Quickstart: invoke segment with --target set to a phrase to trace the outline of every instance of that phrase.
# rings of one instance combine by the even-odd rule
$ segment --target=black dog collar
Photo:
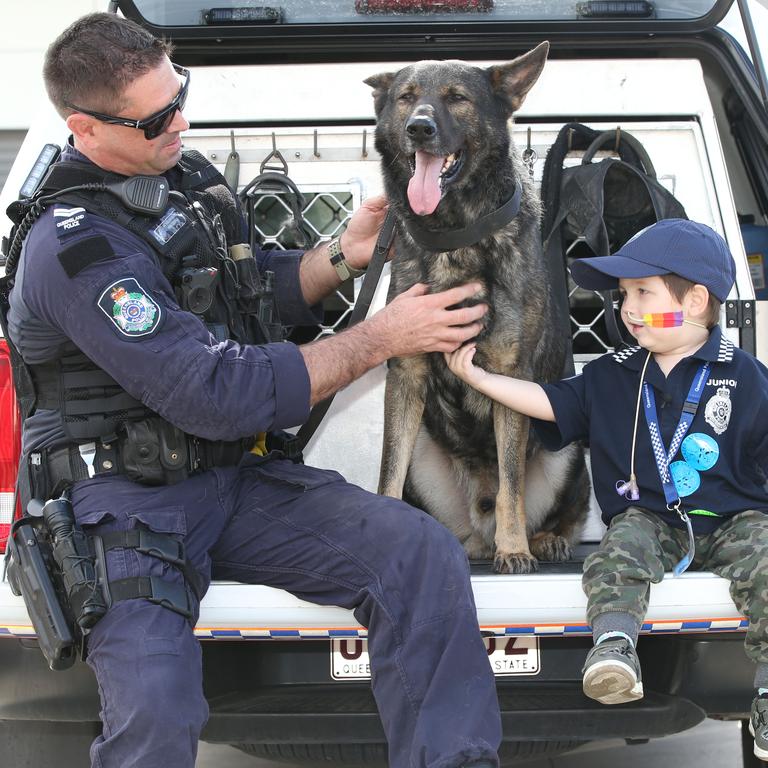
[[[413,220],[408,220],[405,225],[408,232],[415,242],[425,249],[437,252],[449,251],[474,245],[484,238],[508,224],[519,212],[522,191],[521,182],[517,181],[513,196],[499,208],[481,217],[468,227],[454,230],[429,230]]]

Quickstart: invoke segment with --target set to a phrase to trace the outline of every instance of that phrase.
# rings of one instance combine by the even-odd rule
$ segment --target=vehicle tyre
[[[385,744],[251,744],[242,743],[231,745],[253,757],[268,760],[312,766],[342,765],[348,768],[387,768],[387,749]],[[586,742],[579,741],[533,742],[504,742],[500,750],[500,761],[502,766],[515,764],[521,759],[551,757],[572,750]]]
[[[283,763],[298,763],[309,766],[324,766],[332,763],[353,768],[357,766],[372,768],[387,768],[387,747],[383,744],[251,744],[241,743],[231,745],[253,757]]]
[[[45,766],[56,766],[60,768],[81,768],[90,764],[89,751],[91,743],[101,731],[101,723],[79,722],[28,721],[3,720],[0,724],[0,752],[5,760],[10,759],[13,768],[41,768]]]

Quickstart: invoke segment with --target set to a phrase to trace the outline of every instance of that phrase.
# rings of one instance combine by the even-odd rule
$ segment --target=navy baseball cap
[[[615,253],[609,256],[575,259],[571,265],[571,273],[574,280],[580,287],[596,290],[617,289],[619,278],[638,278],[669,274],[674,274],[706,287],[721,302],[725,301],[733,285],[735,277],[735,264],[726,242],[720,235],[706,225],[685,219],[665,219],[640,231]]]

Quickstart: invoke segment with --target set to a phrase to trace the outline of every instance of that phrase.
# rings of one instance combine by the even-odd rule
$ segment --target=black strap
[[[226,183],[224,177],[218,170],[202,153],[194,149],[185,149],[178,164],[183,173],[179,185],[181,191],[189,190],[207,186],[212,180],[217,179],[222,183]]]
[[[279,195],[281,200],[288,205],[291,211],[294,240],[291,244],[299,248],[308,248],[313,246],[316,241],[316,234],[304,219],[303,212],[306,203],[306,199],[297,186],[285,173],[267,170],[262,172],[248,183],[238,194],[238,198],[241,204],[247,207],[249,224],[253,222],[255,218],[254,207],[264,195]],[[258,244],[255,227],[250,226],[250,247],[255,251]]]
[[[428,229],[415,220],[409,218],[405,223],[406,229],[415,242],[422,247],[430,251],[439,252],[449,251],[474,245],[508,224],[519,212],[522,193],[522,186],[518,180],[512,197],[497,209],[479,218],[466,228],[452,230],[432,230]]]
[[[347,327],[351,327],[365,318],[372,300],[394,236],[395,224],[395,216],[390,208],[380,230],[356,303],[348,321]],[[297,433],[294,443],[295,450],[299,453],[303,450],[319,426],[334,399],[335,394],[317,404],[313,407],[307,420],[301,427]]]
[[[143,598],[160,605],[181,615],[190,620],[193,615],[192,605],[184,583],[173,582],[157,577],[132,577],[109,582],[109,589],[112,602],[132,599]]]
[[[186,557],[185,547],[183,543],[169,534],[154,532],[146,528],[135,528],[124,531],[112,531],[100,535],[105,552],[118,548],[127,549],[134,549],[143,554],[155,557],[175,567],[182,572],[198,600],[202,599],[203,589],[199,576]]]
[[[126,178],[104,170],[93,164],[76,161],[60,161],[52,166],[40,186],[40,191],[45,195],[71,187],[92,183],[104,183],[121,180]]]
[[[569,377],[575,374],[575,366],[573,357],[572,332],[570,313],[569,290],[567,268],[562,245],[561,231],[559,226],[552,230],[550,237],[543,243],[545,263],[548,272],[553,312],[553,321],[558,330],[558,335],[566,340],[566,351],[563,362],[562,377]]]
[[[646,150],[639,140],[631,134],[618,129],[605,131],[598,135],[586,150],[582,159],[582,164],[586,165],[592,162],[596,152],[608,142],[614,142],[614,152],[619,153],[619,143],[623,142],[631,148],[643,173],[655,180],[656,174],[652,161]]]
[[[610,344],[617,351],[628,345],[624,338],[620,327],[618,321],[613,299],[614,295],[613,291],[608,290],[599,292],[602,298],[604,310],[604,317],[606,330]]]

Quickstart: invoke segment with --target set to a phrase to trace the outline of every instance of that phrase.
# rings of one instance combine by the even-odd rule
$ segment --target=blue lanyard
[[[643,404],[658,472],[663,488],[668,510],[677,512],[687,529],[689,541],[689,549],[687,554],[674,568],[675,575],[680,575],[690,564],[693,558],[695,545],[690,520],[682,505],[680,497],[669,470],[669,466],[677,452],[694,418],[699,406],[702,393],[710,371],[710,365],[708,361],[700,367],[691,385],[683,407],[680,419],[671,440],[669,450],[665,449],[659,424],[653,388],[647,382],[643,381]]]

